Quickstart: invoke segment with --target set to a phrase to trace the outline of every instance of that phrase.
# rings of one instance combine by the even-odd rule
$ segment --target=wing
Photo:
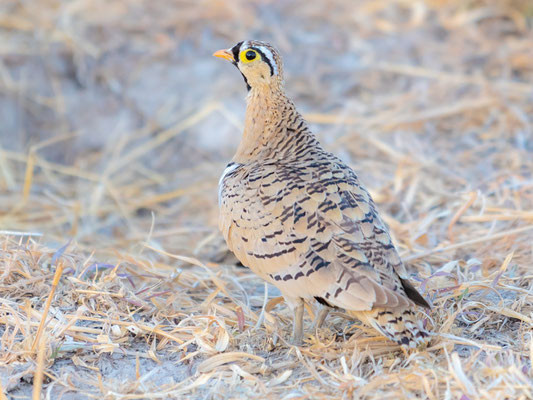
[[[369,310],[376,306],[397,307],[412,305],[400,277],[405,274],[404,267],[392,242],[386,226],[379,216],[368,192],[362,187],[353,171],[329,153],[325,153],[314,162],[276,162],[253,165],[229,176],[223,181],[220,225],[228,244],[242,263],[264,278],[277,286],[286,297],[315,298],[330,305],[350,310]]]
[[[296,193],[297,186],[304,187],[304,182],[301,177],[295,180],[288,187],[286,179],[280,179],[280,175],[285,176],[276,163],[261,163],[236,169],[221,179],[219,193],[220,214],[219,219],[219,226],[229,247],[243,264],[265,279],[270,280],[270,274],[294,264],[298,259],[304,248],[307,239],[305,235],[296,235],[291,226],[294,222],[294,215],[282,212],[283,206],[291,201],[287,194],[291,192]]]

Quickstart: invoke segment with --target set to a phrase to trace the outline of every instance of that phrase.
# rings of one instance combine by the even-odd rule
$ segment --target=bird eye
[[[249,49],[240,53],[240,58],[241,62],[246,63],[253,61],[258,57],[258,52],[252,49]]]

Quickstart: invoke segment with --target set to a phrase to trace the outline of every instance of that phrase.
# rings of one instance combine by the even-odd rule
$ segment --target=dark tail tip
[[[400,280],[406,293],[407,297],[413,301],[416,304],[423,307],[430,309],[431,307],[418,291],[413,287],[411,283],[407,280],[400,278]]]

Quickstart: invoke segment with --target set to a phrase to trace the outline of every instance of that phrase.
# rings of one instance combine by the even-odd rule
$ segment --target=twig
[[[2,385],[2,381],[0,379],[0,400],[8,400],[4,392]]]
[[[372,66],[383,71],[384,71],[407,75],[441,80],[443,81],[461,84],[490,85],[496,86],[506,90],[512,91],[527,95],[533,93],[533,85],[525,83],[503,80],[491,80],[481,76],[475,76],[464,74],[454,74],[410,65],[406,65],[382,62]]]
[[[63,270],[63,265],[60,261],[56,268],[50,292],[45,305],[40,324],[39,325],[35,339],[32,346],[31,351],[34,352],[36,348],[39,343],[45,324],[51,303],[52,300]]]
[[[455,213],[450,222],[448,226],[448,236],[449,240],[453,243],[454,242],[453,231],[452,233],[453,228],[456,223],[460,218],[471,206],[475,201],[477,198],[478,192],[474,191],[470,193],[470,197],[466,203]]]
[[[460,248],[479,243],[498,239],[507,236],[525,232],[528,231],[533,230],[533,225],[532,225],[510,230],[478,238],[448,246],[442,248],[438,248],[430,250],[416,254],[410,256],[402,257],[404,261],[410,261],[422,258],[432,254],[444,252]]]
[[[41,392],[43,380],[44,366],[44,358],[46,347],[45,343],[39,343],[39,347],[37,357],[37,365],[36,370],[34,376],[33,385],[33,389],[32,400],[40,400],[41,396]]]
[[[43,236],[43,233],[37,232],[26,232],[16,231],[4,230],[0,230],[0,235],[11,236],[30,236],[39,237]]]

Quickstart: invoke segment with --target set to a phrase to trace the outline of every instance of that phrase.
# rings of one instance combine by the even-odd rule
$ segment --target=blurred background
[[[236,398],[327,398],[396,399],[402,398],[513,399],[532,398],[531,342],[533,233],[533,0],[286,0],[0,0],[0,350],[0,399],[4,390],[17,398],[39,398],[40,382],[35,369],[44,373],[42,392],[51,398]],[[429,349],[402,359],[393,345],[335,311],[322,332],[311,333],[301,351],[283,345],[291,329],[292,315],[274,290],[234,260],[218,231],[217,182],[241,138],[246,91],[241,75],[229,62],[212,57],[213,52],[247,39],[267,40],[279,49],[285,63],[286,90],[326,148],[350,164],[372,194],[417,288],[435,307],[423,317],[435,334]]]
[[[358,172],[375,197],[404,248],[431,247],[443,241],[447,223],[471,192],[481,191],[475,203],[481,208],[491,196],[496,206],[531,209],[533,90],[533,3],[528,0],[489,0],[299,1],[249,1],[47,0],[38,2],[2,0],[0,10],[0,229],[42,232],[47,241],[61,243],[71,237],[88,249],[129,248],[148,237],[169,251],[201,255],[216,261],[225,252],[217,231],[217,179],[240,141],[246,92],[242,78],[231,64],[211,56],[213,52],[250,38],[272,42],[284,56],[287,91],[327,148],[338,154]],[[519,205],[510,193],[518,187],[523,192]],[[440,228],[432,225],[436,220],[446,221]]]

